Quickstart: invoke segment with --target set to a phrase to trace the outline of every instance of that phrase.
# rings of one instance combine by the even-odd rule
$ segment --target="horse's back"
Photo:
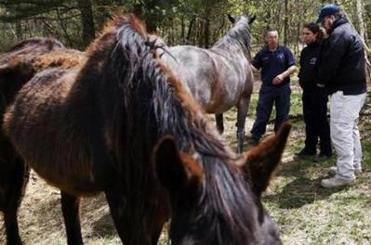
[[[75,194],[97,191],[92,176],[89,155],[89,151],[87,147],[87,134],[84,128],[78,125],[76,118],[70,113],[71,107],[68,103],[69,96],[77,75],[78,69],[72,70],[68,70],[61,68],[50,68],[39,73],[20,90],[15,99],[13,105],[9,107],[4,117],[4,128],[6,133],[18,151],[25,160],[37,173],[51,184],[65,191]]]
[[[175,72],[184,82],[195,99],[199,102],[206,112],[211,113],[222,113],[238,103],[241,96],[249,89],[248,78],[250,72],[250,68],[247,60],[243,60],[234,62],[233,59],[245,59],[242,54],[236,57],[232,57],[228,52],[217,52],[192,46],[177,46],[169,48],[169,51],[173,57],[169,55],[164,55],[166,61]]]

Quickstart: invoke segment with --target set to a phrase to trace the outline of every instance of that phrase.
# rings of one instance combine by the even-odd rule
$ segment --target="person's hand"
[[[284,78],[285,77],[281,74],[277,75],[272,81],[273,85],[277,85],[283,82]]]
[[[321,34],[322,32],[322,37],[325,39],[327,39],[329,36],[325,28],[321,26],[320,29]]]

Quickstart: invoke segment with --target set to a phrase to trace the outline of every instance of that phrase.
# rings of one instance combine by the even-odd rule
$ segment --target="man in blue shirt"
[[[291,51],[286,47],[279,45],[278,32],[275,30],[269,30],[266,34],[266,39],[267,45],[260,50],[256,55],[252,63],[253,67],[258,70],[261,69],[261,75],[262,85],[259,94],[259,98],[256,113],[256,118],[251,132],[252,136],[250,142],[251,145],[256,145],[266,130],[266,127],[272,111],[273,105],[275,103],[276,115],[274,130],[277,131],[284,122],[288,120],[288,116],[290,107],[290,96],[291,92],[289,82],[290,84],[290,75],[296,71],[295,60]]]

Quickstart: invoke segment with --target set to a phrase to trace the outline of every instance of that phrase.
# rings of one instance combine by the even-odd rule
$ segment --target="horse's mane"
[[[47,68],[55,67],[59,67],[65,69],[74,68],[83,65],[86,60],[86,56],[84,53],[74,49],[57,49],[57,50],[38,56],[34,57],[34,60],[33,60],[36,70],[43,70]]]
[[[123,52],[113,52],[111,57],[115,62],[112,64],[118,66],[116,71],[127,70],[121,85],[124,93],[125,105],[129,107],[133,95],[131,94],[134,87],[142,87],[151,88],[153,93],[154,102],[148,105],[153,106],[154,114],[156,120],[160,126],[161,134],[166,134],[178,127],[179,132],[171,132],[183,135],[187,129],[198,132],[189,132],[185,135],[196,137],[201,152],[212,155],[216,152],[220,152],[224,156],[235,157],[232,152],[222,141],[215,129],[210,126],[200,106],[193,98],[186,89],[182,82],[176,77],[171,69],[162,62],[158,54],[161,52],[156,44],[160,43],[162,46],[166,44],[158,37],[146,33],[144,24],[134,16],[130,15],[127,17],[117,17],[109,23],[103,32],[102,37],[108,32],[108,33],[118,27],[116,35],[117,39],[117,43],[114,48]],[[119,61],[122,55],[125,57],[126,68]],[[172,121],[175,117],[186,121],[176,123]],[[207,150],[206,145],[212,145],[216,148]],[[174,110],[171,112],[165,112],[164,109],[169,110]],[[100,46],[98,41],[94,46]],[[203,141],[210,139],[208,143]]]
[[[88,46],[85,52],[86,52],[89,57],[91,55],[98,52],[96,51],[99,50],[103,42],[109,38],[112,34],[116,34],[117,32],[118,27],[122,26],[123,25],[129,21],[131,26],[135,29],[136,32],[141,34],[143,36],[147,35],[144,23],[138,18],[137,18],[132,15],[122,15],[118,16],[115,16],[109,21],[105,23],[97,38]]]
[[[212,48],[213,49],[219,48],[224,49],[228,49],[228,47],[231,47],[231,44],[235,44],[236,42],[240,44],[242,48],[249,52],[250,52],[250,41],[251,37],[250,33],[249,22],[248,18],[242,15],[238,22],[234,25],[232,29],[229,30],[227,34],[218,41]]]
[[[125,159],[126,164],[132,165],[129,169],[145,168],[138,161],[147,162],[154,145],[160,137],[168,134],[173,135],[180,150],[195,155],[205,171],[207,181],[204,181],[202,194],[197,204],[200,212],[196,218],[210,224],[207,231],[194,229],[194,235],[201,239],[216,231],[219,235],[218,241],[220,245],[225,240],[240,242],[250,233],[251,240],[255,240],[254,229],[254,210],[245,207],[253,207],[252,193],[246,193],[251,192],[238,168],[230,163],[230,160],[236,158],[235,154],[227,147],[207,121],[200,107],[186,90],[182,82],[177,79],[169,68],[159,59],[156,47],[148,44],[148,36],[143,25],[133,15],[116,18],[105,29],[100,37],[88,49],[91,58],[96,55],[96,50],[101,50],[105,45],[110,58],[102,63],[101,78],[105,84],[116,80],[115,89],[111,89],[115,94],[116,104],[123,105],[113,108],[111,114],[114,130],[116,136],[112,134],[117,149],[121,149],[124,144],[130,154],[116,156],[117,159]],[[139,174],[147,172],[143,169],[136,172],[136,179],[142,179]],[[111,43],[114,48],[108,48],[106,43]],[[236,33],[240,30],[236,27],[231,33]],[[119,138],[125,138],[124,143]],[[227,237],[232,233],[234,237]],[[134,176],[125,176],[130,179]],[[242,233],[236,234],[237,230]]]

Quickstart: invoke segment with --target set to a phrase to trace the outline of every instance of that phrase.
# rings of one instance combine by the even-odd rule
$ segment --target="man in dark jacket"
[[[329,170],[335,173],[334,177],[322,180],[321,185],[326,188],[329,188],[352,184],[355,180],[355,174],[362,172],[361,166],[362,152],[358,128],[357,125],[359,113],[365,101],[366,95],[365,61],[363,44],[358,34],[348,21],[338,5],[332,4],[326,4],[320,11],[318,20],[326,30],[329,36],[325,41],[320,54],[319,73],[319,86],[324,86],[327,90],[330,96],[330,123],[331,139],[337,154],[337,166]]]

